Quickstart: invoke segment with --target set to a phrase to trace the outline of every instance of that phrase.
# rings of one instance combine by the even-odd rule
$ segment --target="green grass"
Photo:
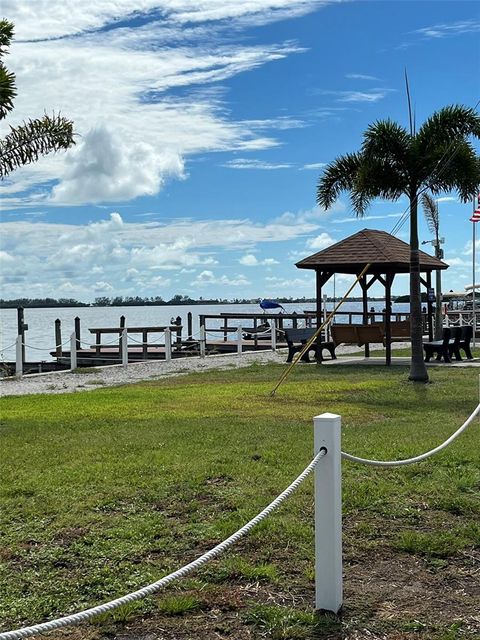
[[[406,368],[298,366],[273,399],[269,392],[283,370],[282,366],[255,366],[227,372],[211,372],[77,394],[11,397],[1,400],[0,573],[0,629],[30,624],[79,610],[135,590],[190,561],[244,524],[284,489],[312,458],[312,416],[328,411],[342,415],[343,449],[358,455],[383,459],[409,457],[436,446],[460,426],[477,404],[478,376],[474,369],[431,369],[431,385],[408,384]],[[480,487],[478,426],[475,422],[448,450],[421,464],[392,470],[343,464],[344,538],[347,595],[343,623],[350,632],[367,628],[382,636],[418,620],[427,630],[421,638],[450,638],[452,620],[468,615],[470,603],[465,599],[460,612],[443,607],[444,613],[422,613],[385,617],[376,614],[382,594],[369,592],[375,582],[367,577],[388,564],[393,574],[404,562],[409,576],[448,573],[459,583],[472,568],[479,543]],[[120,612],[110,622],[161,620],[159,625],[198,625],[207,639],[211,609],[233,637],[237,637],[302,638],[332,637],[311,613],[313,598],[313,509],[311,479],[280,510],[268,518],[232,550],[168,592]],[[106,623],[103,619],[84,629],[82,638],[98,637]],[[365,574],[365,585],[356,587],[360,570]],[[190,637],[177,626],[175,638]]]

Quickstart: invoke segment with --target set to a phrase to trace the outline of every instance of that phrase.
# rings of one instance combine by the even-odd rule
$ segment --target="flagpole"
[[[473,322],[473,347],[475,350],[476,344],[476,302],[475,275],[475,269],[476,237],[476,222],[472,221],[472,282],[472,300]],[[473,212],[475,212],[475,197],[473,200]]]

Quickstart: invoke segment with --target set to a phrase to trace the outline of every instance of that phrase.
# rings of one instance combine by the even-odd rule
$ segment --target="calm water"
[[[32,308],[25,309],[25,321],[28,325],[26,336],[26,359],[32,361],[51,360],[50,351],[54,350],[55,340],[54,325],[55,319],[60,318],[62,325],[62,339],[65,343],[74,329],[74,319],[77,315],[81,320],[81,340],[91,345],[95,337],[87,330],[92,327],[118,327],[120,315],[125,315],[127,326],[144,326],[169,325],[171,317],[181,316],[186,335],[187,313],[191,310],[193,317],[193,332],[199,332],[199,314],[242,313],[257,313],[262,312],[258,304],[227,304],[220,305],[171,306],[107,307]],[[17,332],[17,309],[0,309],[0,358],[8,361],[15,360],[15,349],[14,344]],[[284,304],[285,311],[301,313],[305,310],[314,310],[314,303]],[[352,302],[342,305],[341,311],[361,311],[361,303]],[[409,304],[394,304],[393,311],[402,312],[408,311]],[[384,306],[383,301],[369,302],[369,306],[380,312]],[[104,342],[115,339],[113,335],[104,337]],[[211,320],[207,326],[216,326]],[[333,305],[329,303],[327,307],[330,311]],[[231,321],[230,325],[235,325],[235,321]],[[249,323],[243,320],[244,325]],[[360,321],[359,317],[354,321]]]

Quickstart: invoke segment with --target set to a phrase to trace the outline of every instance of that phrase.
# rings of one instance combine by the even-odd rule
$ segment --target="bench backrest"
[[[461,327],[461,334],[460,341],[463,343],[469,344],[473,337],[473,326],[471,325],[465,325]]]
[[[406,320],[407,321],[392,321],[390,325],[391,327],[391,337],[405,337],[410,338],[411,334],[411,326],[410,321]]]
[[[349,344],[352,343],[358,343],[359,339],[358,336],[357,329],[359,325],[349,324],[335,324],[330,327],[331,334],[333,341],[336,345],[343,343]]]
[[[358,342],[359,344],[378,343],[382,343],[384,340],[384,330],[382,326],[378,325],[359,325],[357,328]]]
[[[305,328],[303,329],[285,329],[285,337],[288,344],[298,343],[309,340],[315,333],[316,330],[312,328]]]

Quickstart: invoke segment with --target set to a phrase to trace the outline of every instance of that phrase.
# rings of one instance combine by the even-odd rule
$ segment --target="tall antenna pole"
[[[473,347],[475,350],[476,342],[476,299],[475,276],[475,270],[476,238],[476,222],[472,221],[472,283],[472,301],[473,323]],[[473,202],[473,212],[475,212],[475,196]]]

